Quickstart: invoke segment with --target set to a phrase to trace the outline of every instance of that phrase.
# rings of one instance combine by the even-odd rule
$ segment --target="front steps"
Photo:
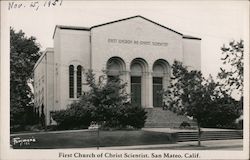
[[[201,140],[203,141],[210,140],[221,140],[238,139],[242,139],[243,137],[243,131],[241,130],[229,130],[227,131],[206,131],[202,132],[201,136]],[[198,139],[198,131],[195,131],[191,132],[177,132],[177,141],[180,142],[193,141],[197,141]]]
[[[197,129],[193,130],[180,130],[180,124],[184,121],[188,122],[191,126],[192,127],[197,128],[197,124],[193,121],[189,119],[185,116],[178,115],[168,110],[164,110],[161,108],[147,108],[146,111],[148,112],[147,115],[148,116],[144,127],[147,130],[151,128],[155,131],[157,131],[157,128],[168,128],[171,130],[170,128],[172,128],[171,134],[172,133],[176,135],[176,141],[180,142],[193,141],[197,141],[198,139],[198,133]],[[202,141],[211,140],[223,140],[238,139],[242,139],[243,137],[243,131],[241,130],[231,130],[219,129],[207,130],[207,129],[201,133],[201,139]],[[158,130],[160,131],[158,132],[164,132],[168,133],[169,131]],[[175,127],[177,131],[172,131],[174,130]]]
[[[146,108],[147,114],[147,119],[144,127],[147,128],[179,128],[181,123],[184,121],[188,122],[191,126],[192,127],[193,127],[197,126],[195,122],[187,118],[186,116],[178,115],[177,114],[173,112],[168,110],[164,110],[161,108]]]

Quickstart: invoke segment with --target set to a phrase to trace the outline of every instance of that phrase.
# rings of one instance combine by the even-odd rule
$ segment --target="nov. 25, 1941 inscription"
[[[36,11],[40,8],[52,8],[57,6],[61,6],[63,1],[64,0],[46,0],[40,1],[42,0],[39,0],[35,1],[10,1],[8,5],[8,10],[20,9],[25,8],[30,8],[35,10]]]

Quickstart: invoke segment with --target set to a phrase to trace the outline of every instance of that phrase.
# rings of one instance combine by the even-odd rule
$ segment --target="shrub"
[[[128,101],[129,96],[126,92],[126,83],[123,83],[119,77],[115,76],[109,77],[109,79],[105,79],[100,77],[98,82],[95,81],[95,77],[91,69],[86,75],[87,79],[86,80],[90,88],[89,90],[82,95],[80,100],[70,105],[69,109],[59,111],[55,111],[52,115],[53,119],[58,123],[58,126],[62,129],[66,129],[79,128],[83,126],[87,128],[90,124],[92,120],[102,125],[102,128],[111,129],[124,128],[128,127],[139,128],[143,128],[146,118],[146,113],[142,107],[132,106]]]
[[[61,110],[52,112],[52,116],[55,121],[56,121],[58,125],[58,129],[72,129],[87,128],[89,125],[91,121],[91,111],[89,107],[84,106],[83,107],[81,103],[73,103],[69,108],[65,110]]]
[[[143,127],[144,127],[145,121],[147,117],[146,115],[147,113],[144,108],[143,108],[139,106],[134,106],[130,104],[128,104],[121,108],[121,114],[119,118],[119,122],[122,127],[127,127],[132,126],[134,128],[139,129]]]
[[[21,131],[25,130],[25,127],[22,125],[16,124],[18,125],[11,125],[10,128],[10,132],[12,133]]]
[[[107,129],[114,129],[127,128],[132,127],[138,129],[144,127],[147,112],[143,108],[138,106],[134,106],[130,104],[129,104],[117,107],[113,106],[109,106],[104,107],[102,111],[106,113],[105,118],[106,116],[106,120],[102,122],[102,128]],[[59,129],[74,129],[87,128],[90,124],[95,119],[96,115],[92,114],[94,113],[94,109],[90,107],[83,106],[82,107],[80,103],[75,103],[71,105],[71,107],[65,110],[61,110],[52,112],[52,116],[55,121],[57,122],[58,128]]]
[[[38,124],[34,125],[28,125],[25,127],[25,131],[37,132],[43,130],[43,126],[41,124]]]
[[[238,125],[238,129],[243,129],[243,119],[241,119],[240,121],[239,119]]]
[[[180,128],[190,128],[191,126],[187,121],[183,121],[180,125]]]
[[[102,124],[102,129],[108,130],[119,129],[133,129],[131,128],[139,129],[143,127],[144,127],[145,121],[147,117],[146,118],[146,113],[147,113],[144,109],[144,108],[138,106],[134,106],[130,104],[125,104],[127,105],[115,106],[103,107],[106,108],[102,111],[107,113],[109,114],[105,114],[106,119]]]

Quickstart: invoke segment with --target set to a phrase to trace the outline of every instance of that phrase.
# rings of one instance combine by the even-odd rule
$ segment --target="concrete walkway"
[[[145,145],[129,146],[125,146],[105,147],[101,147],[98,149],[103,150],[243,150],[243,141],[242,139],[239,139],[235,140],[222,140],[202,141],[201,143],[201,147],[197,146],[197,141],[183,142],[181,142],[173,144],[167,144],[149,145]],[[86,149],[97,149],[95,148],[83,148]]]
[[[55,131],[48,131],[32,132],[27,132],[11,134],[10,136],[17,136],[28,135],[41,134],[56,133],[54,134],[59,133],[70,133],[86,131],[91,131],[87,129],[81,129],[79,130],[71,130]],[[197,130],[191,129],[181,129],[175,128],[177,129],[169,128],[142,128],[142,130],[149,131],[162,132],[167,133],[184,132],[197,132]],[[202,131],[235,131],[232,129],[226,129],[210,128],[201,128]]]

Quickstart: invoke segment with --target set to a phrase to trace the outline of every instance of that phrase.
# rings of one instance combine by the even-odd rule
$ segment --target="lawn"
[[[55,133],[33,134],[17,136],[11,136],[10,142],[13,146],[13,139],[18,137],[22,139],[27,139],[34,138],[37,142],[32,142],[27,145],[14,145],[13,148],[30,149],[42,149],[77,148],[84,148],[97,147],[98,143],[97,132],[95,131],[81,131],[77,132],[73,132]],[[141,145],[162,144],[175,143],[176,138],[174,134],[168,133],[164,133],[148,131],[137,130],[129,131],[120,130],[116,131],[100,131],[100,147],[119,146]]]

